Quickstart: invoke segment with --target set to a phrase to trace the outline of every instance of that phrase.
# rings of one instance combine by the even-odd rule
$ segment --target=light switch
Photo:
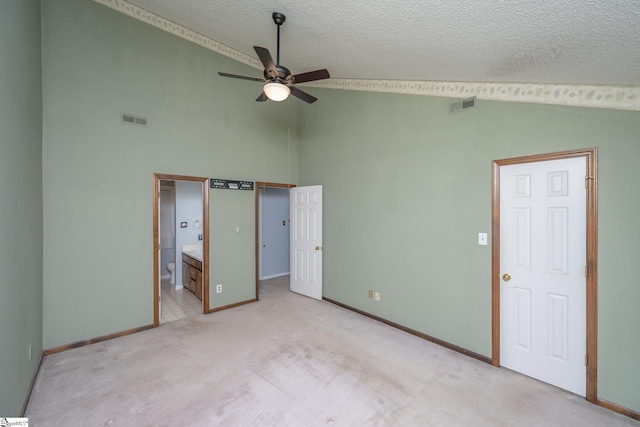
[[[488,238],[487,233],[478,233],[478,245],[487,245],[488,243]]]

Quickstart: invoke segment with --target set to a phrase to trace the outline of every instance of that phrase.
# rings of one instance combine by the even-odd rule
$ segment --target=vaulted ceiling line
[[[304,86],[335,89],[402,94],[455,98],[466,98],[474,96],[478,99],[483,100],[530,103],[630,110],[640,111],[640,87],[632,86],[583,85],[518,83],[426,81],[370,80],[348,79],[333,79],[324,81],[308,83]]]

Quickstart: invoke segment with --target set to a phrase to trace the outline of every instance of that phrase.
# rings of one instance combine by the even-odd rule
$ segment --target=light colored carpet
[[[290,293],[286,277],[263,282],[260,291],[261,301],[214,314],[167,323],[155,329],[45,357],[26,413],[32,426],[438,426],[640,426],[639,422],[591,404],[577,396],[504,369],[500,369],[464,356],[324,301],[318,301]]]

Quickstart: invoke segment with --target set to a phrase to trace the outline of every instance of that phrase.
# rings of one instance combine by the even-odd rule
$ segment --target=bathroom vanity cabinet
[[[198,299],[202,300],[202,262],[183,253],[182,258],[182,276],[183,287],[192,292]]]

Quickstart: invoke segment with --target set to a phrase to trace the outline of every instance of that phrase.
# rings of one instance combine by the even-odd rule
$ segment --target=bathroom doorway
[[[289,275],[289,262],[290,258],[289,243],[289,189],[296,185],[264,182],[256,182],[255,202],[256,216],[256,298],[259,299],[259,281]]]
[[[162,284],[167,288],[165,294],[169,299],[166,303],[165,310],[179,310],[170,306],[178,300],[188,302],[191,295],[185,295],[185,298],[177,298],[176,295],[191,292],[182,287],[184,276],[182,270],[182,251],[187,248],[195,261],[195,268],[201,268],[198,292],[194,289],[190,291],[201,296],[201,302],[194,296],[196,302],[189,302],[191,312],[207,314],[209,310],[209,183],[209,178],[155,173],[154,177],[153,212],[153,230],[154,278],[153,283],[154,327],[158,326],[161,322],[163,307],[162,297],[163,293]],[[174,284],[169,285],[167,277],[174,277]],[[171,217],[171,198],[173,198],[173,217]],[[172,221],[175,225],[173,232],[169,229]],[[174,256],[170,257],[173,250]]]

